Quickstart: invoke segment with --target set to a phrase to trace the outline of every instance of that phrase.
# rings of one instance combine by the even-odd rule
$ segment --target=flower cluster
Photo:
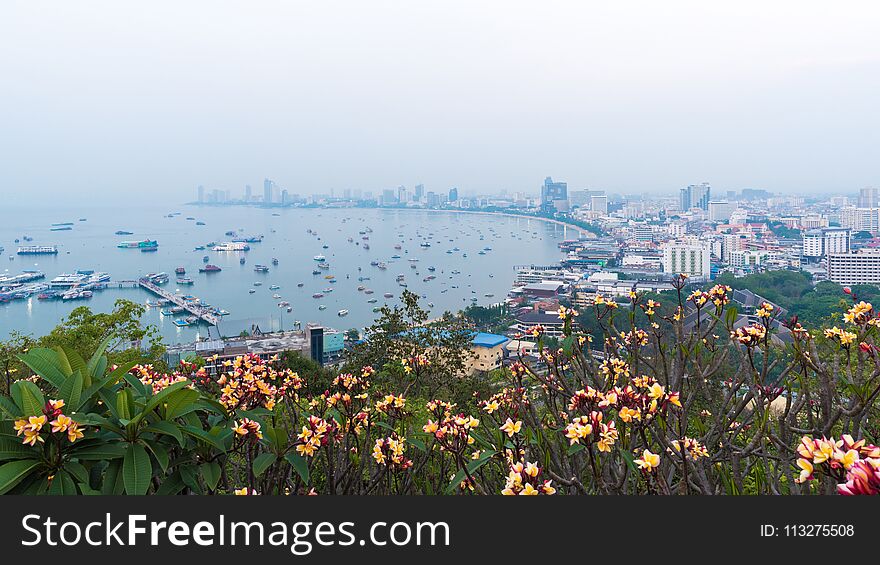
[[[653,316],[656,312],[656,309],[660,306],[660,302],[655,301],[649,298],[644,305],[642,305],[645,314],[649,317]]]
[[[396,470],[405,470],[413,467],[413,462],[404,456],[405,450],[405,438],[399,438],[396,433],[388,437],[376,439],[372,454],[373,459],[380,465],[383,465]]]
[[[230,411],[238,409],[247,410],[262,406],[271,411],[279,400],[289,393],[297,391],[304,385],[298,374],[288,369],[278,370],[255,354],[248,354],[223,363],[228,370],[219,377],[217,382],[220,386],[220,402]]]
[[[863,301],[854,304],[843,316],[845,322],[850,324],[859,325],[864,325],[874,318],[874,314],[872,305]]]
[[[600,452],[610,452],[618,437],[618,433],[615,422],[611,421],[607,423],[603,422],[603,413],[598,411],[593,411],[587,416],[575,417],[565,430],[566,436],[569,440],[571,445],[578,444],[583,440],[589,444],[595,443]]]
[[[857,339],[857,335],[855,333],[847,331],[837,327],[834,327],[829,329],[825,329],[823,333],[826,338],[833,339],[839,341],[840,345],[844,347],[848,347]]]
[[[709,457],[708,449],[696,439],[685,437],[681,440],[675,440],[671,442],[674,449],[677,453],[681,453],[683,448],[688,456],[695,461],[702,457]],[[669,449],[670,453],[673,449]]]
[[[866,444],[865,440],[854,440],[851,435],[843,434],[839,440],[825,438],[817,439],[804,436],[797,448],[798,458],[796,463],[801,472],[795,482],[801,483],[814,479],[813,474],[818,466],[828,474],[837,478],[845,478],[846,483],[838,485],[838,491],[842,494],[880,494],[880,447]]]
[[[762,302],[759,308],[755,314],[758,318],[768,319],[773,315],[774,306],[767,302]]]
[[[719,310],[721,309],[730,302],[730,298],[729,293],[732,292],[732,287],[725,285],[717,284],[710,289],[707,293],[708,297]]]
[[[405,373],[410,374],[415,370],[422,367],[428,366],[430,363],[428,358],[424,355],[418,355],[411,358],[405,358],[401,359],[401,364]]]
[[[261,425],[257,422],[244,417],[240,422],[237,421],[233,422],[233,432],[239,437],[257,440],[262,439]]]
[[[19,419],[14,422],[14,429],[19,437],[24,436],[22,444],[34,446],[38,443],[45,443],[45,439],[41,434],[47,423],[51,428],[51,433],[58,433],[65,434],[69,442],[72,443],[83,437],[83,433],[80,429],[78,423],[74,422],[70,417],[63,414],[62,409],[65,404],[63,400],[49,400],[44,407],[40,416],[31,416],[25,419]]]
[[[750,325],[735,329],[730,334],[732,339],[747,347],[756,347],[764,340],[767,334],[767,330],[765,326],[761,324],[755,323]]]
[[[402,395],[396,396],[389,394],[376,402],[375,409],[379,412],[398,418],[405,416],[405,410],[406,400]]]
[[[577,317],[579,313],[575,310],[570,308],[566,308],[563,306],[559,306],[558,313],[559,319],[564,320],[569,319],[569,320],[573,319]]]
[[[594,304],[597,306],[604,306],[608,309],[615,309],[619,306],[613,298],[609,299],[600,294],[597,294],[594,300]]]
[[[541,481],[542,470],[538,467],[536,463],[527,463],[517,462],[510,465],[510,469],[506,481],[505,488],[501,491],[501,495],[551,495],[555,494],[556,490],[551,484],[552,480],[547,480]]]
[[[300,443],[296,447],[296,451],[301,455],[309,457],[313,456],[320,447],[327,444],[331,436],[333,436],[338,433],[338,428],[333,420],[328,421],[316,416],[310,416],[307,421],[307,425],[303,425],[301,433],[297,437]]]
[[[139,381],[145,385],[150,386],[153,394],[156,394],[175,383],[188,381],[188,378],[180,373],[164,374],[155,370],[152,365],[135,365],[128,373],[139,379]]]
[[[436,422],[430,418],[423,427],[424,432],[433,436],[442,451],[447,451],[455,453],[461,453],[469,446],[476,442],[469,432],[479,426],[480,421],[472,416],[463,414],[453,415],[448,412]]]

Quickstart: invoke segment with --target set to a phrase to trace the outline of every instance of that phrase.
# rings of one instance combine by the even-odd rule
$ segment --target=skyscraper
[[[245,186],[245,193],[244,198],[245,202],[250,202],[252,199],[252,188],[249,184]]]
[[[548,175],[545,179],[541,189],[541,207],[543,211],[550,212],[555,212],[564,209],[568,210],[568,202],[567,183],[563,182],[555,182]]]
[[[858,200],[858,208],[874,208],[878,207],[878,188],[866,187],[861,189],[860,190]]]
[[[458,199],[458,191],[457,187],[452,187],[449,191],[448,200],[452,203],[456,202]]]
[[[417,184],[414,189],[415,191],[414,196],[414,200],[418,202],[420,202],[422,199],[424,195],[424,185],[422,184]]]
[[[711,189],[709,184],[704,182],[698,185],[690,185],[680,190],[680,207],[681,211],[686,211],[692,208],[700,208],[704,210],[708,210],[708,205],[710,198]]]
[[[265,204],[271,204],[273,201],[273,196],[274,182],[267,178],[264,181],[264,193],[263,200]]]
[[[198,202],[202,204],[205,200],[205,189],[203,185],[199,185],[197,190],[198,194]]]

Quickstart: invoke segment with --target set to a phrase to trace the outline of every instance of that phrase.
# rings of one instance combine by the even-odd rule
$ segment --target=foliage
[[[145,365],[110,366],[103,341],[87,359],[70,348],[35,348],[19,356],[34,376],[14,381],[10,396],[0,396],[0,493],[397,494],[880,494],[880,450],[877,446],[877,398],[880,393],[880,314],[850,292],[839,325],[810,331],[795,319],[783,321],[791,336],[789,344],[774,339],[778,310],[765,302],[743,326],[724,284],[687,293],[685,276],[678,279],[667,304],[634,292],[625,305],[599,296],[590,310],[603,337],[596,339],[577,323],[588,315],[562,306],[563,336],[552,343],[538,326],[528,337],[539,342],[540,367],[518,358],[509,368],[478,379],[454,372],[453,354],[467,351],[467,341],[453,341],[454,331],[470,332],[462,318],[448,317],[433,326],[412,295],[403,295],[403,307],[385,310],[343,372],[335,375],[294,355],[264,360],[253,354],[230,359],[208,358],[202,366],[184,363],[170,374]],[[684,331],[685,310],[695,322],[693,331]]]

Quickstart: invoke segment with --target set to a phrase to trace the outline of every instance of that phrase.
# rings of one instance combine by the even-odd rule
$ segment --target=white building
[[[710,258],[711,250],[708,245],[701,243],[670,242],[663,245],[663,258],[662,263],[664,272],[671,274],[685,274],[696,280],[709,280],[711,273],[710,269],[711,265]]]
[[[845,285],[864,284],[880,284],[880,249],[863,249],[853,253],[831,253],[827,255],[827,265],[828,279],[834,282]]]
[[[880,211],[876,208],[864,208],[848,207],[840,210],[840,221],[841,227],[848,228],[854,232],[863,231],[867,231],[873,234],[880,231]]]
[[[830,253],[848,253],[851,248],[851,230],[847,228],[826,228],[807,231],[803,235],[803,248],[802,255],[806,258],[815,259],[819,259],[824,257]]]
[[[737,250],[731,252],[729,262],[732,267],[745,270],[753,270],[764,265],[770,257],[770,253],[766,251]]]
[[[607,215],[608,209],[607,196],[603,195],[591,195],[590,201],[591,203],[591,211],[599,213],[603,215]]]
[[[724,200],[726,201],[710,201],[708,204],[709,222],[727,222],[730,218],[731,215],[738,207],[736,203],[731,202]]]

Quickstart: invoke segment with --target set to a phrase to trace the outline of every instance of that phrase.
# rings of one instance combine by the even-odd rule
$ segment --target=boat
[[[64,292],[61,296],[62,300],[66,301],[70,300],[89,299],[93,296],[92,291],[75,288]]]
[[[400,255],[396,255],[396,254],[391,257],[391,258],[397,260],[395,259],[400,259],[401,257]]]
[[[317,255],[312,258],[316,261],[321,262],[322,262],[326,260],[326,257],[323,255]]]
[[[203,226],[206,225],[205,222],[199,221],[197,221],[195,225],[199,226]]]
[[[68,226],[72,226],[74,225],[73,222],[62,222],[60,223],[54,223],[50,225],[53,227],[59,227]]]
[[[185,220],[191,221],[195,220],[195,218],[190,216],[185,218],[187,219]],[[169,216],[171,216],[170,214]]]
[[[270,267],[263,265],[258,264],[254,266],[254,271],[257,272],[268,272]]]
[[[202,257],[203,262],[207,263],[209,260],[209,256],[206,255]]]
[[[58,250],[56,246],[52,245],[48,246],[22,246],[18,247],[17,252],[18,255],[29,255],[52,254],[57,254]]]
[[[394,295],[391,293],[385,293],[383,294],[384,298],[393,298]]]
[[[298,287],[300,288],[304,286],[304,283],[301,282],[297,284],[297,288]]]
[[[364,290],[364,292],[365,294],[370,295],[374,293],[375,292],[371,289],[368,288]]]
[[[184,267],[182,266],[180,266],[175,269],[175,274],[180,275],[185,274],[186,271]]]
[[[394,244],[394,249],[398,250],[402,249],[402,246],[400,244],[396,244],[395,246]]]
[[[292,312],[292,307],[288,306],[286,309],[286,310],[288,313]]]
[[[213,247],[213,251],[234,251],[232,252],[241,251],[248,251],[250,248],[247,243],[239,242],[223,242]]]
[[[429,266],[428,269],[431,273],[432,272],[436,271],[436,267],[433,266]]]
[[[279,260],[277,258],[273,258],[272,260],[272,264],[277,266],[279,264]]]
[[[254,294],[256,291],[256,289],[252,288],[247,291],[251,294]]]
[[[276,300],[281,298],[281,295],[277,293],[273,294],[273,299],[277,299]]]
[[[253,284],[253,286],[262,286],[263,283],[260,281],[255,281]]]
[[[329,270],[330,266],[328,263],[324,262],[318,264],[319,269],[328,270]]]
[[[233,238],[232,242],[243,243],[257,243],[262,242],[263,238],[262,234],[257,236],[238,236]]]
[[[50,231],[67,231],[72,230],[72,227],[68,226],[59,226],[57,227],[52,227],[51,226]]]
[[[290,305],[290,302],[288,301],[282,301],[278,303],[279,307],[286,307]]]
[[[386,263],[382,262],[379,262],[377,266],[380,270],[384,270],[388,268]]]
[[[341,309],[343,310],[339,310],[337,314],[340,318],[341,317],[348,315],[349,311],[346,309]]]
[[[187,277],[180,278],[180,277],[176,279],[176,283],[179,285],[193,285],[195,281],[191,278]]]
[[[381,307],[373,307],[372,310],[373,313],[376,313],[380,311],[381,309]]]
[[[187,320],[183,319],[175,319],[173,322],[174,325],[178,327],[186,327],[190,325],[190,324]]]
[[[319,305],[318,309],[324,311],[322,310],[326,310],[327,306],[322,304],[323,305]]]
[[[428,248],[430,247],[430,243],[426,242],[424,242],[420,244],[420,247],[424,248]]]
[[[321,273],[321,271],[316,269],[317,270],[313,270],[312,273],[314,275],[320,275]]]
[[[199,269],[199,272],[206,273],[219,272],[223,269],[215,265],[211,264],[208,264],[203,267]]]
[[[141,252],[155,252],[159,249],[156,247],[145,247],[140,249]]]
[[[274,284],[269,287],[270,290],[276,290],[280,289],[280,286],[276,284]]]
[[[158,244],[156,240],[151,240],[147,239],[140,241],[126,241],[120,242],[117,246],[117,248],[130,249],[144,249],[157,248]]]
[[[316,299],[321,298],[325,295],[324,294],[319,292],[313,294],[312,297]]]
[[[357,288],[358,291],[363,291],[367,288],[363,285],[359,285]]]
[[[225,235],[230,237],[234,237],[237,236],[237,232],[233,230],[232,230],[225,232]]]

